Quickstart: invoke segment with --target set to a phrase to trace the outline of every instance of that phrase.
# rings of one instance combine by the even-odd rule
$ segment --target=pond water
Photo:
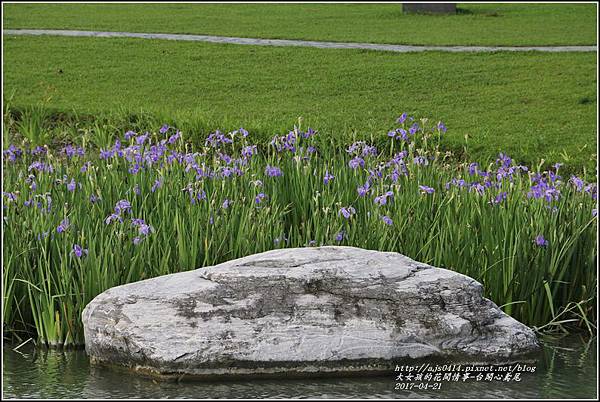
[[[556,340],[543,340],[543,349],[536,358],[535,373],[523,372],[520,381],[484,381],[468,380],[464,382],[441,382],[440,389],[420,389],[405,390],[397,389],[396,373],[375,377],[315,379],[263,380],[207,382],[159,382],[90,365],[84,351],[37,351],[32,347],[21,347],[18,352],[13,351],[10,345],[3,345],[3,398],[196,398],[388,398],[392,399],[417,398],[597,398],[597,339],[584,339],[578,336],[571,336]]]

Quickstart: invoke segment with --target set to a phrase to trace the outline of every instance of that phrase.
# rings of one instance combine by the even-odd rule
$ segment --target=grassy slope
[[[294,4],[137,4],[5,4],[4,28],[40,28],[104,30],[209,34],[232,36],[386,43],[448,45],[586,45],[596,44],[596,6],[592,4],[467,4],[459,5],[461,12],[457,16],[403,15],[400,4]]]
[[[118,109],[145,110],[170,118],[203,120],[205,128],[236,128],[240,125],[267,137],[291,127],[299,116],[326,136],[333,136],[348,144],[354,131],[360,137],[383,136],[401,111],[444,121],[449,128],[445,144],[456,148],[462,146],[465,134],[470,134],[469,151],[475,159],[484,160],[504,150],[521,161],[531,163],[542,157],[550,161],[566,161],[561,152],[567,152],[570,166],[595,166],[596,132],[596,54],[509,54],[451,54],[443,53],[409,54],[300,48],[275,48],[148,40],[5,36],[4,81],[5,98],[12,96],[11,105],[18,107],[36,104],[49,96],[51,108],[102,114]]]

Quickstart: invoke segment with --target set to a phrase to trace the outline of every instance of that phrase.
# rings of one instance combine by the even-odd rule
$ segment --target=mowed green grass
[[[537,164],[542,157],[549,163],[560,162],[578,170],[586,167],[596,172],[596,55],[592,53],[426,53],[404,54],[355,50],[327,50],[308,48],[262,47],[154,40],[47,37],[15,37],[4,35],[4,98],[16,109],[42,104],[55,111],[91,114],[99,118],[118,111],[146,112],[181,127],[192,121],[202,128],[186,135],[201,137],[209,130],[246,128],[266,140],[293,127],[300,115],[304,118],[303,125],[319,129],[321,136],[343,145],[358,139],[380,138],[385,144],[387,131],[402,112],[445,122],[448,129],[443,144],[447,149],[461,150],[468,134],[468,158],[488,163],[502,150],[522,163]]]
[[[459,4],[459,13],[455,15],[404,15],[401,4],[4,4],[4,28],[40,28],[205,34],[231,36],[404,44],[429,45],[596,45],[596,4]]]

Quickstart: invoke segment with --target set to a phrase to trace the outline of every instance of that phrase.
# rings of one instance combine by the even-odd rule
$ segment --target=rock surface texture
[[[318,375],[336,373],[350,374],[386,370],[405,359],[427,357],[484,359],[488,360],[513,359],[539,348],[535,335],[529,328],[503,313],[495,304],[482,296],[482,285],[467,276],[414,261],[402,254],[333,246],[275,250],[246,257],[210,267],[155,278],[112,288],[97,296],[83,311],[86,350],[92,362],[121,366],[157,376],[207,378],[242,375]]]

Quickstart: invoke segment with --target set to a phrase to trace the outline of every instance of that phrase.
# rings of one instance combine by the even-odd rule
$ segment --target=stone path
[[[113,32],[66,30],[28,29],[4,29],[3,35],[43,35],[89,37],[121,37],[151,39],[193,41],[236,44],[243,45],[311,47],[333,49],[363,49],[379,51],[388,51],[405,53],[410,52],[438,51],[449,52],[494,52],[501,51],[524,52],[528,51],[551,52],[597,52],[597,46],[528,46],[524,47],[504,46],[420,46],[360,43],[328,42],[296,40],[270,39],[244,38],[203,35],[147,33]]]

